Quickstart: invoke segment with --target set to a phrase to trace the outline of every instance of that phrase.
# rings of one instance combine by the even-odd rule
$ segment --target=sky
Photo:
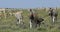
[[[0,8],[33,8],[46,7],[60,7],[60,0],[0,0]]]

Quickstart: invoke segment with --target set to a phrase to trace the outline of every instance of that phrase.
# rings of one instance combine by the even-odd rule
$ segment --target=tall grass
[[[60,10],[59,12],[60,9],[56,10],[58,11],[58,21],[55,21],[57,22],[53,25],[52,25],[50,17],[48,16],[45,17],[43,16],[48,15],[48,11],[47,13],[46,11],[41,9],[42,10],[36,10],[37,14],[38,12],[39,17],[43,17],[44,17],[44,23],[43,25],[42,23],[40,27],[30,29],[29,26],[29,12],[26,10],[22,11],[25,12],[23,14],[23,18],[24,16],[23,20],[25,24],[24,28],[22,25],[20,28],[20,25],[16,25],[16,18],[13,16],[7,16],[9,17],[5,19],[3,16],[1,20],[0,18],[0,32],[60,32],[60,28],[59,30],[60,24]]]

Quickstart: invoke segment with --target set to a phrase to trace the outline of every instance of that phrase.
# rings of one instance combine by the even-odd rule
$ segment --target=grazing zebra
[[[50,16],[54,24],[55,20],[57,20],[58,13],[53,9],[51,7],[49,11],[49,16]]]
[[[42,18],[38,18],[37,14],[36,13],[31,10],[33,9],[30,9],[30,13],[31,11],[30,16],[30,28],[34,27],[32,28],[37,27],[38,24],[40,27],[41,22],[45,20]]]
[[[22,13],[24,12],[21,11],[19,12],[14,13],[15,16],[17,20],[17,24],[21,24],[23,22],[22,17],[23,19]]]

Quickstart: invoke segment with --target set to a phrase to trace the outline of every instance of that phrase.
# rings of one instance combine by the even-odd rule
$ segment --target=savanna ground
[[[28,10],[25,9],[25,10],[23,10],[23,20],[25,25],[22,25],[20,26],[20,25],[16,25],[16,19],[13,14],[13,16],[7,16],[7,18],[5,19],[4,16],[2,16],[2,19],[0,19],[0,32],[60,32],[60,9],[57,9],[58,12],[58,19],[55,24],[52,24],[52,22],[49,16],[46,16],[46,15],[48,15],[48,12],[45,11],[44,9],[39,9],[38,11],[37,9],[34,9],[34,11],[36,11],[38,13],[39,17],[43,17],[44,18],[44,24],[41,24],[41,26],[40,27],[34,28],[31,29],[29,28],[29,13]],[[7,11],[6,13],[8,13]],[[45,16],[45,17],[44,17]]]

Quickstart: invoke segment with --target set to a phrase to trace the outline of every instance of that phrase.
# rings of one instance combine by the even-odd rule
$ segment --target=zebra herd
[[[29,20],[30,28],[34,28],[35,26],[35,29],[38,25],[39,27],[41,23],[44,22],[44,18],[40,17],[38,17],[38,14],[34,11],[31,9],[29,9],[29,13],[30,11],[29,16],[30,22]],[[23,14],[22,16],[23,11],[19,11],[15,13],[10,13],[10,15],[14,15],[17,21],[16,20],[17,24],[24,24],[23,19]],[[49,9],[47,14],[49,15],[47,16],[50,16],[53,23],[55,23],[55,21],[57,21],[58,12],[52,8]],[[1,17],[3,15],[1,14],[0,14]]]
[[[35,27],[40,26],[41,22],[45,21],[43,20],[45,19],[40,17],[40,19],[37,15],[37,13],[36,13],[31,9],[30,8],[30,12],[29,19],[30,19],[29,24],[30,22],[30,28],[31,28]],[[56,20],[57,20],[58,13],[53,9],[51,8],[50,7],[48,15],[51,17],[53,24],[55,21]],[[14,14],[16,15],[15,16],[18,22],[17,24],[20,23],[18,24],[23,23],[22,20],[23,19],[22,14],[24,12],[18,12]]]

